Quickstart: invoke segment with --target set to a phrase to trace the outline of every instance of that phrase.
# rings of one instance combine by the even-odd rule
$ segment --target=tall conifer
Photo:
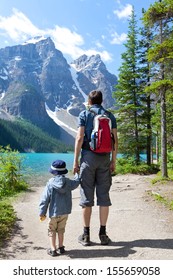
[[[151,66],[147,59],[147,54],[151,46],[152,36],[152,34],[149,27],[143,27],[140,29],[140,33],[141,37],[139,41],[139,63],[140,67],[139,71],[140,75],[140,89],[141,101],[143,105],[143,112],[141,115],[141,120],[144,128],[143,132],[145,141],[145,147],[147,160],[147,164],[150,165],[152,162],[152,120],[151,122],[152,116],[152,105],[153,101],[151,92],[147,93],[144,92],[145,87],[151,83],[151,81],[153,74],[151,70]],[[142,12],[144,13],[144,9]]]
[[[139,118],[141,110],[141,106],[140,97],[138,93],[139,91],[138,56],[138,41],[137,36],[139,32],[137,26],[136,16],[133,8],[131,16],[129,20],[129,25],[127,41],[125,45],[126,51],[122,55],[122,64],[119,70],[119,76],[118,85],[116,86],[115,97],[117,102],[118,110],[118,125],[120,134],[119,137],[120,146],[122,153],[127,155],[134,156],[135,154],[135,160],[137,164],[140,162],[140,151],[142,143],[140,136],[140,129]]]

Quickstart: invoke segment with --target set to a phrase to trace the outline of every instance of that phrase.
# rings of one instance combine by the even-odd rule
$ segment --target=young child
[[[69,172],[66,168],[66,163],[61,160],[55,160],[48,171],[54,175],[54,177],[50,179],[47,183],[43,193],[41,199],[39,206],[40,211],[39,216],[40,214],[40,221],[45,220],[47,211],[49,206],[49,218],[50,218],[49,222],[48,235],[50,239],[50,244],[51,248],[47,250],[48,254],[54,257],[65,252],[64,245],[63,246],[65,228],[68,216],[71,212],[72,208],[72,196],[71,191],[78,187],[80,182],[78,174],[75,174],[74,179],[70,179],[64,176]],[[59,245],[57,250],[56,246],[56,233],[58,233],[58,237]]]

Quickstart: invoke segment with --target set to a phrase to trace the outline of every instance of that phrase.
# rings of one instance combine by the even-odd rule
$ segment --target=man
[[[113,114],[109,112],[109,117],[111,120],[112,128],[111,130],[114,137],[115,142],[112,149],[111,156],[110,153],[98,154],[90,150],[89,141],[90,143],[91,134],[93,126],[93,121],[94,117],[93,110],[97,115],[106,111],[101,105],[103,100],[102,93],[101,91],[96,90],[89,93],[88,98],[88,104],[89,110],[82,111],[79,115],[79,119],[78,130],[76,138],[75,145],[74,161],[73,170],[74,174],[80,170],[81,180],[81,199],[80,204],[83,210],[83,225],[84,227],[83,234],[79,236],[78,240],[82,245],[86,246],[90,246],[90,223],[92,210],[92,206],[94,206],[94,193],[96,189],[97,203],[99,207],[99,214],[100,222],[99,237],[102,245],[107,245],[110,240],[106,233],[106,225],[108,217],[109,211],[109,207],[111,203],[109,195],[109,191],[112,183],[111,176],[111,172],[115,171],[116,161],[116,156],[118,147],[117,130],[116,120]],[[81,153],[80,168],[78,161],[80,153]]]

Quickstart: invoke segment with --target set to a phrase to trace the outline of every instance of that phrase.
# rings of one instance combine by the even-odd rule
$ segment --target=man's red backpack
[[[114,138],[112,133],[111,132],[111,120],[108,115],[108,112],[105,111],[103,114],[97,114],[93,111],[90,110],[91,112],[95,114],[93,121],[93,128],[91,134],[91,141],[89,142],[90,148],[93,152],[98,153],[109,153],[112,151],[114,144]]]

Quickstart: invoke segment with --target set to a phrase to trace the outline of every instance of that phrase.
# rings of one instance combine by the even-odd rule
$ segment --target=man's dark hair
[[[92,105],[95,104],[101,105],[101,104],[103,100],[102,92],[98,90],[94,90],[90,92],[88,96],[88,99]]]

